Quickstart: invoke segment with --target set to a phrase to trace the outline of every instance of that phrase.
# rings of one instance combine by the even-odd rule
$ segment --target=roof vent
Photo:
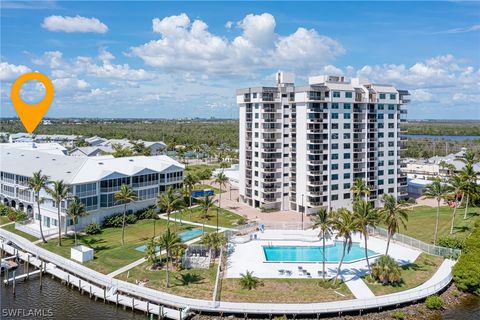
[[[66,171],[66,173],[71,173],[71,171]]]
[[[36,159],[39,159],[41,157],[37,156],[36,155]]]
[[[52,161],[56,161],[56,159],[54,158],[52,158]]]
[[[100,165],[101,165],[105,164],[102,162],[97,163]]]
[[[129,159],[130,163],[131,162],[135,161],[133,159]]]

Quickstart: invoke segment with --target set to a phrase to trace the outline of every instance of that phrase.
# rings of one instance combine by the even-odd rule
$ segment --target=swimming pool
[[[179,236],[182,242],[185,242],[192,239],[202,235],[203,233],[204,232],[200,229],[190,229],[180,233]]]
[[[135,248],[135,250],[141,252],[145,252],[147,246],[146,244]],[[155,248],[156,253],[157,252],[160,252],[160,247],[158,244]]]
[[[322,262],[323,251],[321,246],[263,246],[263,250],[267,262]],[[335,242],[334,244],[325,246],[325,262],[338,262],[341,260],[343,249],[343,242]],[[349,253],[345,255],[344,262],[350,262],[363,259],[365,256],[364,248],[360,247],[358,243],[354,243]],[[369,257],[374,256],[379,254],[369,249],[367,253]]]

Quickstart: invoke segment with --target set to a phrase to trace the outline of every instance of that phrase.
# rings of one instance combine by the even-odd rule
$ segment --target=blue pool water
[[[266,260],[270,262],[322,262],[323,251],[321,246],[264,246],[263,248]],[[334,244],[325,246],[325,262],[338,262],[341,260],[343,249],[343,242],[335,242]],[[358,243],[354,243],[349,253],[345,255],[344,262],[349,262],[365,258],[364,248],[361,248]],[[367,252],[369,257],[379,254],[373,251],[369,250]]]
[[[192,239],[202,235],[203,233],[203,231],[199,229],[189,229],[191,230],[187,230],[180,233],[179,236],[182,242],[185,242]]]
[[[147,245],[141,245],[143,246],[136,247],[135,250],[141,252],[145,252]],[[156,251],[158,252],[160,251],[160,247],[158,244],[156,247]]]

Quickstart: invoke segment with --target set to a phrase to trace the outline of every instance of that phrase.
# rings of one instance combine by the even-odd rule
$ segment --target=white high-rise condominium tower
[[[406,175],[401,173],[400,153],[402,146],[400,123],[405,120],[406,112],[404,104],[408,102],[408,91],[395,89],[392,85],[373,84],[363,79],[348,79],[342,76],[323,76],[311,77],[307,86],[295,87],[293,75],[279,72],[277,76],[277,87],[254,87],[236,90],[237,102],[240,108],[240,201],[256,207],[270,209],[291,210],[308,213],[314,212],[319,208],[336,209],[342,207],[351,207],[352,201],[351,188],[355,179],[362,178],[372,191],[367,198],[376,206],[381,206],[381,194],[391,194],[398,198],[406,196]]]

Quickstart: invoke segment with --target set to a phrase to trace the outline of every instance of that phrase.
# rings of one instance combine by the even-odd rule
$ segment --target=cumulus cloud
[[[231,21],[227,21],[225,24],[225,28],[230,29],[233,27],[233,22]]]
[[[88,33],[86,32],[99,33],[106,33],[108,29],[107,25],[106,25],[96,18],[91,18],[83,17],[78,15],[74,17],[53,15],[52,16],[46,17],[42,23],[42,27],[50,31],[71,33],[75,32]]]
[[[259,15],[249,14],[236,24],[243,32],[232,40],[211,33],[208,29],[208,25],[202,20],[192,20],[184,13],[179,15],[152,19],[152,30],[159,34],[160,38],[132,48],[129,54],[142,58],[147,65],[171,70],[188,71],[195,71],[205,73],[230,74],[249,73],[253,70],[279,68],[296,71],[314,67],[319,67],[331,62],[346,51],[336,40],[320,34],[313,29],[298,28],[294,33],[287,35],[280,35],[275,32],[276,22],[274,17],[267,12]],[[232,27],[233,23],[227,23],[226,28]]]
[[[28,67],[24,65],[18,65],[10,64],[6,62],[0,62],[0,81],[5,81],[14,80],[19,76],[23,74],[31,71],[32,70]]]

